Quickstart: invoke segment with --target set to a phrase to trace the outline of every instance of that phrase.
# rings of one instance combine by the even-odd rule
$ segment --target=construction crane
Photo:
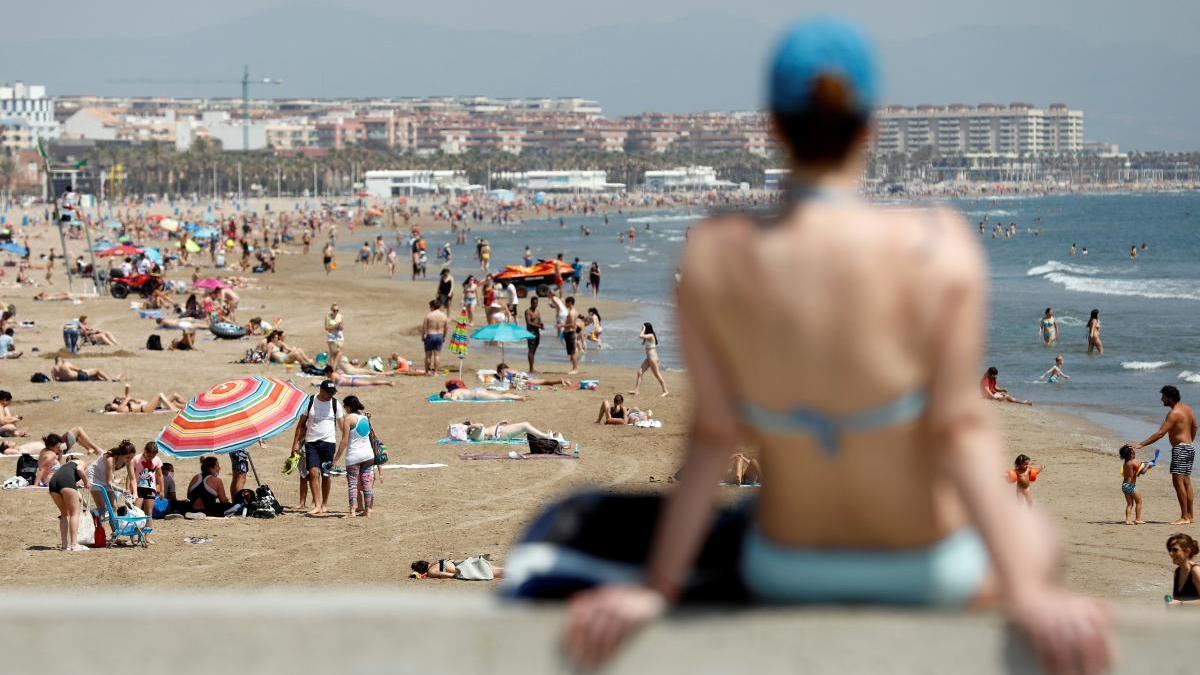
[[[249,90],[251,85],[283,85],[283,80],[267,77],[251,79],[248,64],[245,68],[240,83],[242,87],[242,110],[243,138],[242,151],[247,151],[249,147],[249,131],[250,125]],[[155,78],[114,78],[108,82],[130,84],[233,84],[234,81],[222,79]]]

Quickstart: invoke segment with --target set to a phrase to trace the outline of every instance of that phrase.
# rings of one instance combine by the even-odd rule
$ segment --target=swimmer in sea
[[[1059,332],[1057,321],[1053,314],[1052,308],[1047,307],[1042,318],[1039,323],[1039,330],[1045,346],[1052,346],[1057,340]]]
[[[1055,357],[1055,364],[1048,370],[1039,377],[1039,380],[1045,379],[1052,384],[1056,383],[1061,379],[1072,379],[1062,369],[1064,362],[1064,358],[1061,354]]]
[[[1088,355],[1092,354],[1094,350],[1098,352],[1099,356],[1104,354],[1100,333],[1099,309],[1093,309],[1086,326],[1088,345]],[[1086,255],[1086,248],[1084,250]]]
[[[1137,261],[1137,251],[1136,246],[1131,246],[1129,254],[1131,261]]]

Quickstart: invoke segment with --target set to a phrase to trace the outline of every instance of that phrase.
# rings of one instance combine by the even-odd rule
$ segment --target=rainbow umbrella
[[[156,445],[167,455],[180,458],[193,458],[213,454],[226,454],[242,450],[285,431],[297,421],[305,407],[307,395],[293,384],[276,378],[261,376],[249,376],[226,381],[193,398],[159,434]]]
[[[449,347],[449,351],[458,356],[460,362],[459,375],[461,380],[463,362],[467,356],[469,343],[468,326],[468,318],[467,311],[464,307],[456,321],[455,328],[451,336]]]

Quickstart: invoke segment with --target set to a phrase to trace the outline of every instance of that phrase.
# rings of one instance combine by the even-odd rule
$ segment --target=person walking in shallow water
[[[1090,314],[1090,317],[1086,325],[1088,345],[1088,354],[1091,355],[1095,351],[1102,356],[1104,352],[1103,345],[1101,340],[1100,313],[1099,309],[1093,309]]]
[[[643,375],[649,369],[659,383],[662,389],[661,396],[666,397],[669,393],[667,386],[661,372],[661,367],[657,350],[659,344],[657,336],[651,323],[645,322],[639,336],[642,340],[645,351],[645,358],[640,366],[636,377],[635,386],[628,394],[637,395],[639,391]]]
[[[1170,470],[1172,481],[1181,510],[1181,517],[1171,524],[1190,524],[1194,522],[1194,497],[1191,476],[1195,454],[1194,443],[1197,432],[1197,421],[1192,409],[1181,401],[1181,395],[1177,387],[1167,384],[1160,391],[1162,404],[1170,409],[1159,429],[1141,443],[1130,443],[1129,446],[1135,450],[1151,445],[1166,436],[1172,446]]]
[[[1057,321],[1053,314],[1052,308],[1047,307],[1042,318],[1039,323],[1039,331],[1045,346],[1052,346],[1058,339],[1059,330]]]

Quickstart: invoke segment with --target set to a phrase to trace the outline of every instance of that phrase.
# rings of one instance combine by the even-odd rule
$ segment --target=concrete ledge
[[[561,607],[506,604],[483,592],[364,590],[371,582],[355,581],[347,592],[293,587],[256,592],[197,595],[169,592],[5,592],[0,600],[0,658],[6,673],[163,673],[171,675],[212,675],[225,672],[396,673],[568,673],[556,647],[562,628]],[[1026,650],[996,615],[812,608],[808,609],[683,613],[642,633],[606,672],[617,674],[674,673],[1012,673],[1037,672]],[[1118,612],[1121,659],[1115,672],[1194,673],[1198,669],[1195,637],[1200,629],[1200,612],[1122,609]]]

